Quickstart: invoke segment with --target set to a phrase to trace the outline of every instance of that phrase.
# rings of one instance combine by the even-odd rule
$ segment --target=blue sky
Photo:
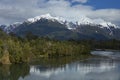
[[[120,0],[90,0],[92,1],[88,1],[88,2],[84,4],[87,5],[91,5],[96,9],[106,9],[111,8],[120,9]]]
[[[68,20],[73,21],[79,21],[80,18],[84,17],[88,17],[92,19],[102,19],[106,21],[109,21],[115,24],[120,25],[120,4],[119,6],[120,0],[0,0],[0,24],[10,24],[16,22],[22,22],[27,19],[33,17],[49,13],[53,16],[58,16],[63,17]]]
[[[92,6],[96,9],[108,9],[109,8],[120,9],[120,0],[88,0],[87,2],[82,5],[88,5]],[[72,3],[72,5],[77,5],[82,3],[79,2],[76,2]],[[69,0],[70,2],[72,1],[70,0]]]

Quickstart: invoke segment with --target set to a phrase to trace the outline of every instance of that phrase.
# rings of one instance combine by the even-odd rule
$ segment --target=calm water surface
[[[0,80],[120,80],[120,52],[116,51],[92,51],[94,52],[90,52],[94,55],[98,55],[101,57],[96,56],[96,57],[89,58],[81,61],[82,60],[78,60],[70,61],[66,59],[59,61],[58,59],[50,61],[50,64],[48,61],[48,63],[41,61],[43,62],[39,62],[29,65],[31,64],[13,65],[1,65],[0,68]]]

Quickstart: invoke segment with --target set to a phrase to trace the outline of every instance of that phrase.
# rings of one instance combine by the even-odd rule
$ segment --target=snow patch
[[[114,24],[113,24],[110,22],[108,22],[104,20],[99,18],[100,19],[91,19],[87,17],[83,16],[85,17],[83,17],[76,23],[79,25],[102,25],[98,27],[103,28],[109,28],[111,27],[116,28],[120,28]]]
[[[49,13],[44,15],[33,17],[35,18],[29,18],[27,21],[31,23],[37,22],[38,20],[43,19],[49,19],[53,21],[59,21],[62,25],[66,20],[64,18],[60,17],[52,17]]]

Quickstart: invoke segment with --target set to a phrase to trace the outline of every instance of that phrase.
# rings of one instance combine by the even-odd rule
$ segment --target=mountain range
[[[21,37],[25,37],[27,35],[31,33],[32,34],[41,37],[47,37],[55,39],[64,40],[75,39],[73,40],[90,39],[104,40],[109,39],[115,39],[119,40],[120,38],[120,27],[110,22],[108,22],[102,19],[91,19],[87,17],[83,17],[78,21],[75,22],[69,21],[61,17],[54,17],[49,14],[45,14],[45,15],[38,16],[33,18],[30,18],[26,20],[23,22],[17,22],[8,26],[6,25],[1,25],[0,28],[4,30],[5,32],[9,34],[12,33],[16,35]]]

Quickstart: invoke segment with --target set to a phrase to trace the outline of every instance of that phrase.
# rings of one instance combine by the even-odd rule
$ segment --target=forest
[[[0,40],[0,63],[4,64],[19,63],[24,63],[29,62],[34,59],[43,58],[55,58],[59,57],[76,56],[89,55],[90,51],[90,49],[89,45],[76,42],[77,41],[61,41],[47,38],[39,37],[29,34],[25,36],[27,37],[23,38],[14,36],[16,35],[11,34],[9,35],[5,33],[1,30],[0,31],[0,37],[1,35]]]
[[[108,50],[106,49],[111,50],[120,50],[120,40],[112,39],[108,40],[86,40],[78,41],[81,45],[81,43],[84,44],[90,45],[89,46],[92,51],[93,50],[101,49],[102,50]]]
[[[51,39],[47,37],[39,37],[31,34],[27,34],[24,38],[18,37],[12,33],[8,35],[4,31],[0,30],[0,63],[4,64],[19,63],[26,63],[31,61],[35,59],[46,58],[56,58],[72,56],[79,56],[90,55],[90,51],[93,50],[100,49],[105,50],[107,49],[120,50],[120,41],[118,40],[86,40],[60,40]]]

